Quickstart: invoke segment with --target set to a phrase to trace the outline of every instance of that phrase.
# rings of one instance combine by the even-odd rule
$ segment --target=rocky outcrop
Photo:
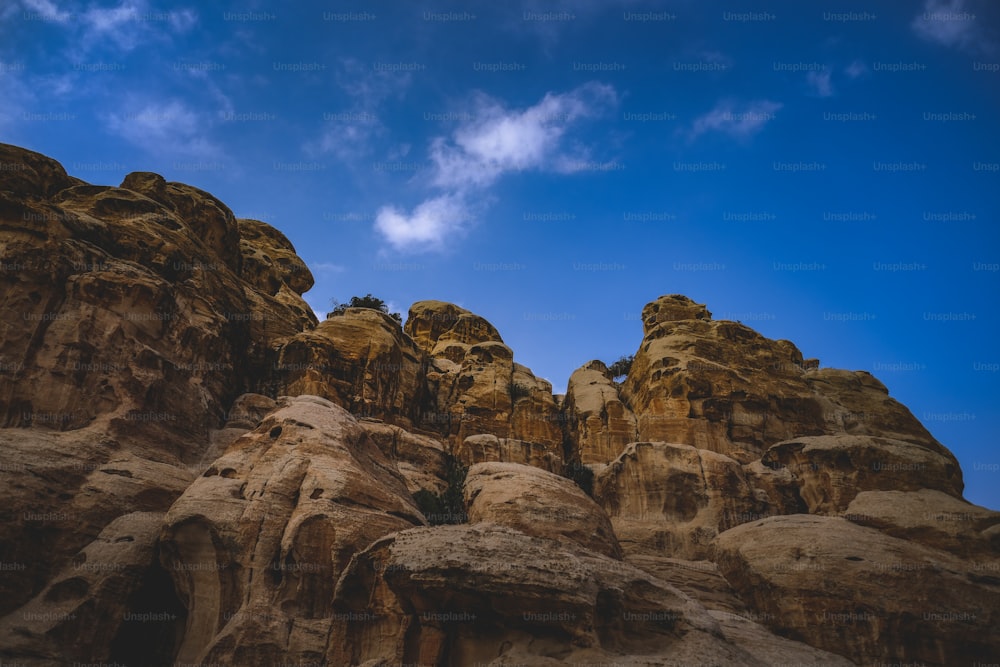
[[[502,438],[488,434],[467,436],[456,449],[455,456],[460,463],[467,466],[487,462],[518,463],[537,467],[550,472],[556,473],[562,470],[563,462],[559,451],[543,445],[516,439]]]
[[[931,489],[921,489],[917,491],[863,491],[857,494],[840,516],[859,525],[875,528],[889,535],[946,551],[972,561],[974,571],[1000,578],[1000,513],[977,506],[943,492]]]
[[[937,450],[941,447],[907,409],[889,397],[886,388],[868,373],[819,369],[814,371],[791,341],[771,340],[737,322],[712,320],[705,307],[677,294],[659,298],[642,309],[644,337],[620,394],[636,415],[640,440],[678,442],[721,453],[746,464],[761,456],[771,444],[805,436],[844,433],[901,439]]]
[[[759,664],[744,651],[723,641],[718,625],[705,609],[672,587],[629,565],[585,550],[566,548],[566,543],[530,536],[506,527],[482,524],[470,526],[445,526],[404,531],[378,541],[354,558],[337,585],[333,613],[344,620],[329,639],[328,664],[416,664],[439,665],[512,664],[551,665],[614,662],[629,665],[656,664],[664,655],[681,662],[709,661],[718,664]]]
[[[770,340],[737,322],[714,321],[706,307],[679,295],[662,296],[643,309],[643,339],[622,386],[598,360],[575,371],[561,400],[515,356],[489,321],[453,304],[425,300],[412,305],[405,326],[377,310],[352,308],[319,324],[301,296],[313,279],[285,236],[260,220],[236,219],[228,207],[207,192],[145,172],[131,173],[119,187],[88,185],[45,156],[0,143],[0,630],[0,662],[25,665],[106,664],[552,665],[567,664],[991,664],[1000,652],[992,631],[1000,620],[1000,513],[966,503],[959,463],[870,373],[820,368],[788,341]],[[427,522],[466,520],[471,524],[428,527]]]
[[[331,623],[333,585],[355,554],[383,535],[425,523],[398,472],[347,411],[319,397],[302,396],[286,400],[252,432],[239,440],[183,493],[166,515],[160,540],[162,565],[173,577],[175,586],[187,612],[185,632],[176,657],[179,662],[257,665],[316,660],[323,654]]]
[[[481,463],[470,467],[464,486],[464,494],[470,524],[486,522],[510,527],[529,535],[573,542],[589,550],[614,558],[621,558],[622,554],[610,522],[604,511],[573,482],[565,478],[531,466],[508,463]]]
[[[611,518],[615,533],[628,553],[668,554],[676,558],[699,559],[707,557],[713,540],[717,534],[739,524],[759,518],[758,507],[739,463],[723,455],[686,445],[662,443],[633,443],[595,478],[594,497]]]
[[[584,464],[607,464],[619,456],[627,444],[639,440],[635,415],[621,400],[617,386],[614,382],[606,365],[594,359],[572,373],[569,379],[564,405],[569,438],[578,451],[580,462]]]
[[[416,424],[419,420],[423,398],[424,357],[413,341],[390,316],[373,309],[363,308],[347,308],[343,314],[326,319],[314,329],[297,335],[289,340],[281,347],[276,367],[280,393],[289,395],[308,394],[324,397],[358,416],[371,417],[406,426]]]
[[[792,472],[798,486],[798,493],[810,513],[831,514],[844,511],[859,492],[876,490],[917,491],[924,489],[938,490],[960,498],[963,486],[960,469],[954,457],[949,452],[940,453],[916,444],[894,439],[865,436],[834,435],[801,438],[771,446],[761,461],[763,465],[776,469],[785,468]]]
[[[993,630],[1000,621],[1000,577],[977,570],[974,564],[953,555],[854,524],[840,517],[800,516],[773,517],[739,526],[718,536],[716,560],[721,572],[736,590],[776,633],[846,656],[859,664],[893,663],[934,665],[983,664],[1000,655],[1000,639]]]
[[[154,173],[129,174],[120,187],[92,186],[67,177],[57,163],[25,150],[3,145],[4,158],[27,168],[4,172],[0,225],[6,230],[0,246],[3,265],[13,269],[0,272],[0,314],[9,325],[0,338],[0,358],[19,360],[9,381],[0,385],[0,423],[6,426],[29,426],[61,430],[78,429],[96,422],[124,439],[155,439],[186,461],[199,456],[190,444],[204,441],[209,430],[217,427],[230,402],[259,380],[266,365],[267,331],[252,324],[257,320],[280,320],[299,332],[313,321],[242,280],[239,229],[231,211],[212,196],[184,184],[168,183]]]

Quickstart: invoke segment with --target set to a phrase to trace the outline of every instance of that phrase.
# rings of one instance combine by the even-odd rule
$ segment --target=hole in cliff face
[[[156,559],[154,565],[147,570],[140,585],[129,598],[124,615],[124,620],[111,644],[111,650],[107,662],[135,667],[167,667],[173,664],[186,625],[186,610],[176,595],[171,577]]]
[[[282,431],[282,426],[275,426],[270,430],[269,434],[270,438],[275,439],[281,435]]]

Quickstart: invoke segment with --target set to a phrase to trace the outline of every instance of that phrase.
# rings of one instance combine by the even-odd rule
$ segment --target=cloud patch
[[[734,102],[727,100],[718,103],[712,110],[694,120],[690,132],[691,140],[695,139],[706,133],[721,133],[742,141],[750,139],[764,129],[767,123],[775,119],[775,113],[784,106],[780,103],[768,100],[760,100],[738,105]]]
[[[942,46],[971,51],[979,51],[988,46],[979,28],[977,16],[969,10],[967,0],[925,0],[922,13],[916,16],[911,23],[911,28],[922,39]]]
[[[473,112],[456,115],[465,119],[449,136],[438,136],[430,142],[429,157],[431,164],[429,184],[444,193],[427,199],[408,213],[392,205],[381,207],[376,216],[375,229],[395,250],[420,251],[443,249],[448,239],[463,235],[474,218],[473,207],[468,203],[473,195],[482,200],[484,192],[506,174],[530,171],[571,172],[567,165],[579,164],[589,156],[585,148],[565,146],[567,136],[579,121],[595,118],[617,104],[617,95],[611,86],[590,82],[565,94],[548,93],[536,104],[524,109],[510,110],[492,98],[480,94],[473,102]]]

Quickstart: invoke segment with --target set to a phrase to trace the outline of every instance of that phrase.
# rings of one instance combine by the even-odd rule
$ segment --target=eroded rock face
[[[267,347],[265,328],[254,326],[254,320],[282,320],[286,333],[312,326],[308,317],[242,281],[238,227],[229,209],[205,192],[146,173],[130,174],[120,187],[92,186],[64,176],[58,164],[30,152],[4,145],[6,159],[29,166],[6,177],[0,212],[0,224],[6,229],[0,244],[3,264],[18,269],[0,272],[0,314],[9,325],[0,337],[0,354],[8,381],[0,384],[0,424],[69,430],[97,423],[122,438],[157,440],[185,460],[198,457],[191,445],[204,440],[209,429],[216,428],[230,402],[258,381],[266,361],[258,353]]]
[[[816,363],[806,364],[797,348],[790,341],[770,340],[738,322],[712,321],[705,307],[679,295],[669,295],[647,305],[643,312],[644,336],[621,394],[636,415],[640,440],[684,443],[722,453],[746,464],[760,457],[771,444],[805,436],[845,433],[902,439],[936,449],[941,447],[907,409],[889,397],[884,386],[867,373],[812,368]]]
[[[613,661],[628,665],[655,664],[666,656],[678,662],[714,661],[718,664],[760,664],[744,651],[723,641],[717,624],[705,609],[672,587],[627,564],[588,551],[567,549],[565,543],[529,536],[504,526],[482,524],[407,530],[382,539],[357,556],[338,582],[334,601],[335,613],[345,619],[330,637],[327,656],[329,664],[406,664],[457,665],[516,663],[537,665],[579,664]]]
[[[948,553],[854,524],[842,518],[801,515],[770,518],[734,528],[718,536],[716,560],[723,574],[744,600],[778,633],[845,656],[860,664],[901,662],[940,666],[988,662],[1000,653],[1000,639],[993,630],[1000,621],[1000,578],[976,570],[974,564]]]
[[[284,406],[269,415],[258,428],[239,440],[183,493],[167,514],[160,539],[162,565],[174,578],[174,583],[187,612],[187,625],[176,660],[189,663],[210,662],[253,665],[316,660],[323,654],[331,622],[333,585],[354,555],[385,534],[425,523],[400,474],[347,411],[319,397],[302,396],[285,400]]]
[[[507,526],[529,535],[571,541],[587,549],[614,558],[621,558],[622,554],[610,522],[605,512],[571,480],[530,466],[510,463],[479,463],[470,468],[465,482],[464,493],[470,523],[491,523]]]
[[[501,438],[488,434],[480,434],[466,437],[455,451],[455,458],[464,465],[469,466],[486,462],[518,463],[537,467],[546,471],[556,473],[562,470],[562,458],[557,450],[538,444],[510,438]]]
[[[594,360],[577,369],[569,378],[564,405],[564,410],[567,416],[568,435],[578,450],[581,464],[606,464],[618,457],[628,443],[639,440],[635,415],[621,400],[617,388],[611,377],[606,365],[599,361]]]
[[[686,445],[642,442],[629,444],[621,455],[595,478],[594,497],[611,518],[615,532],[627,552],[663,554],[690,559],[706,558],[716,534],[734,526],[760,517],[758,506],[739,463],[723,455]]]
[[[314,329],[297,335],[282,346],[277,364],[280,393],[289,395],[310,394],[328,398],[357,416],[372,417],[406,426],[418,423],[423,401],[423,380],[424,357],[411,338],[404,333],[397,322],[384,313],[369,308],[347,308],[343,314],[326,319]]]
[[[785,468],[792,472],[799,487],[798,493],[811,513],[831,514],[844,511],[859,492],[876,490],[915,491],[933,488],[960,499],[963,486],[960,468],[950,452],[940,453],[910,442],[866,436],[835,435],[802,438],[773,445],[761,460],[764,465],[776,469]]]

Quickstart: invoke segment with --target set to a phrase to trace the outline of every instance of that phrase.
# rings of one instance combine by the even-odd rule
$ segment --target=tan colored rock
[[[506,438],[500,438],[491,434],[480,434],[466,437],[455,451],[455,458],[464,465],[469,466],[480,463],[491,462],[516,463],[533,466],[552,473],[559,473],[562,469],[563,461],[559,452],[539,444]]]
[[[421,350],[429,354],[449,358],[456,363],[460,363],[464,353],[447,352],[452,345],[456,351],[475,344],[490,341],[503,342],[498,331],[485,319],[451,303],[428,300],[414,303],[409,309],[404,329]]]
[[[132,172],[125,177],[120,188],[139,193],[160,204],[172,212],[191,232],[192,237],[205,246],[237,274],[241,272],[242,258],[240,243],[240,231],[235,217],[229,207],[207,192],[186,184],[166,181],[161,175],[148,172]]]
[[[331,400],[357,416],[372,417],[409,427],[419,420],[423,391],[423,356],[410,337],[403,333],[398,323],[386,314],[367,308],[347,308],[343,314],[329,318],[312,330],[296,335],[281,347],[276,367],[280,393],[290,395],[312,394]]]
[[[985,663],[1000,653],[1000,637],[993,631],[1000,620],[1000,578],[977,572],[972,564],[948,553],[893,537],[836,517],[798,515],[770,518],[736,527],[718,536],[716,560],[724,576],[748,604],[777,633],[844,656],[859,664],[888,663],[914,663],[936,666]]]
[[[487,522],[510,527],[529,535],[573,542],[591,551],[620,559],[622,554],[610,522],[604,511],[573,482],[566,478],[528,465],[490,462],[473,465],[468,472],[464,487],[464,495],[470,524]]]
[[[447,485],[447,451],[445,443],[433,436],[411,432],[375,419],[366,418],[359,420],[359,424],[388,459],[393,461],[406,482],[408,490],[412,494],[422,489],[435,493],[442,493]]]
[[[270,225],[261,221],[249,219],[237,219],[242,259],[241,276],[261,292],[274,297],[282,286],[287,286],[296,294],[300,295],[309,290],[314,284],[314,279],[306,264],[297,255],[294,247],[284,234]]]
[[[171,655],[176,634],[183,626],[183,609],[172,592],[169,577],[156,562],[156,539],[164,514],[155,512],[132,512],[118,517],[108,524],[95,539],[76,554],[71,562],[64,565],[34,598],[0,620],[0,655],[32,656],[31,664],[60,665],[121,661],[125,664],[134,664],[148,655]],[[8,664],[27,664],[20,659]]]
[[[625,665],[662,665],[666,659],[675,662],[759,665],[748,653],[723,641],[719,627],[705,609],[674,588],[625,563],[552,540],[533,537],[503,526],[480,524],[407,530],[381,539],[354,558],[336,586],[334,616],[343,619],[331,634],[326,658],[330,665],[366,665],[407,663],[457,665],[516,663],[538,665],[615,663]]]
[[[594,497],[610,516],[615,533],[627,553],[649,553],[688,559],[705,558],[710,552],[712,541],[717,534],[739,524],[761,518],[758,508],[740,464],[724,455],[686,445],[662,443],[630,443],[617,459],[599,473],[594,482]]]
[[[168,512],[161,537],[161,558],[187,610],[187,623],[176,661],[191,663],[261,664],[265,661],[309,661],[322,654],[330,627],[333,585],[354,554],[385,534],[424,523],[400,475],[351,415],[335,404],[315,396],[293,397],[234,445],[188,488]]]
[[[844,511],[859,492],[876,490],[918,491],[922,489],[936,489],[960,498],[963,485],[960,470],[953,456],[943,454],[909,442],[868,436],[832,435],[800,438],[771,446],[762,459],[764,465],[773,468],[787,468],[796,478],[800,495],[810,513],[833,514]]]
[[[96,540],[103,530],[118,517],[136,512],[164,512],[192,481],[195,475],[169,454],[159,449],[161,443],[146,441],[120,442],[105,434],[97,426],[64,432],[41,429],[0,429],[0,486],[3,490],[3,506],[0,513],[0,569],[0,614],[10,614],[44,590],[58,573],[68,569],[77,553]]]
[[[79,179],[69,176],[61,164],[51,158],[35,152],[5,143],[0,143],[0,192],[9,191],[18,197],[29,196],[48,198],[62,190],[83,183]]]
[[[986,574],[1000,575],[1000,513],[972,504],[941,491],[924,488],[916,491],[862,491],[856,495],[840,516],[856,524],[877,529],[889,535],[953,553],[957,556],[972,560],[974,569],[982,570]]]
[[[308,318],[241,280],[238,229],[230,211],[210,194],[145,173],[130,174],[122,188],[86,185],[77,179],[65,179],[57,163],[16,147],[4,146],[5,159],[30,166],[5,182],[28,191],[7,191],[0,206],[0,226],[10,230],[0,241],[0,258],[18,271],[0,271],[0,314],[9,325],[0,335],[0,359],[16,360],[8,382],[0,382],[0,425],[70,430],[111,419],[102,428],[125,440],[159,440],[161,447],[189,462],[197,461],[210,431],[217,428],[232,399],[258,383],[269,363],[264,353],[270,331],[255,325],[256,321],[281,321],[284,335],[312,325]]]
[[[640,440],[680,442],[722,453],[746,464],[761,456],[770,445],[797,437],[842,433],[887,437],[909,441],[946,452],[905,407],[889,397],[886,388],[868,373],[828,370],[806,370],[801,353],[790,341],[770,340],[738,322],[712,321],[706,308],[676,294],[649,303],[643,311],[644,337],[620,394],[636,415]]]
[[[564,406],[569,436],[578,449],[580,460],[583,464],[606,464],[618,457],[628,443],[639,440],[635,416],[621,400],[616,386],[606,366],[598,360],[593,360],[578,369],[569,377]]]

